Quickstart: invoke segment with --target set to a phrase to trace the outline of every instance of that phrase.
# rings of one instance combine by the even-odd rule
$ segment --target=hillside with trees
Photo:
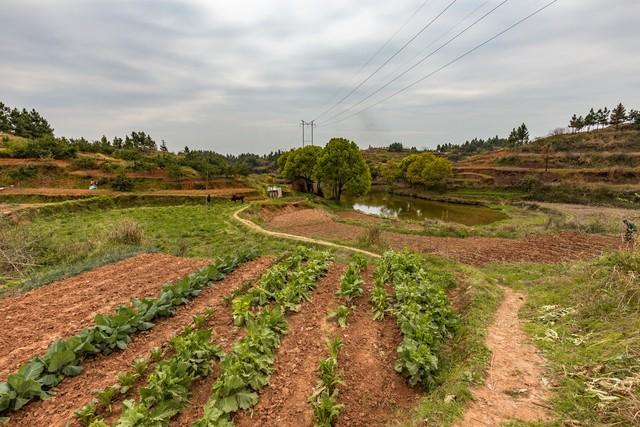
[[[279,151],[263,155],[248,153],[237,155],[223,155],[210,150],[190,150],[186,145],[183,151],[171,153],[163,139],[159,143],[145,131],[134,131],[122,137],[116,136],[110,139],[105,136],[93,141],[83,138],[69,138],[56,136],[48,121],[37,111],[9,107],[0,102],[0,186],[65,187],[85,187],[90,179],[119,190],[162,188],[208,188],[212,179],[241,177],[251,174],[269,173],[275,170]]]

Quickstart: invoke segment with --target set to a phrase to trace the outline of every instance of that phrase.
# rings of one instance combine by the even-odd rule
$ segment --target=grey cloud
[[[0,45],[0,96],[6,104],[38,108],[50,119],[59,135],[95,137],[145,129],[158,139],[166,139],[173,150],[186,145],[228,152],[267,151],[297,145],[300,138],[299,120],[315,118],[327,105],[354,86],[356,72],[422,1],[382,2],[372,0],[316,1],[274,0],[266,3],[255,0],[217,1],[93,1],[67,0],[42,2],[4,0],[0,22],[4,37]],[[345,122],[325,127],[321,121],[316,134],[319,141],[338,135],[355,139],[361,146],[386,144],[397,140],[420,147],[503,133],[525,120],[535,135],[564,124],[568,115],[592,106],[609,105],[620,101],[631,103],[640,98],[639,59],[635,52],[640,30],[634,21],[640,12],[638,1],[561,0],[544,13],[402,95]],[[539,0],[512,0],[483,22],[375,98],[370,103],[430,72],[544,3]],[[421,51],[426,54],[448,39],[442,36],[484,0],[459,2],[335,113],[351,105],[408,66]],[[432,0],[360,76],[372,71],[444,6],[447,0]],[[498,0],[490,0],[475,17],[497,4]]]

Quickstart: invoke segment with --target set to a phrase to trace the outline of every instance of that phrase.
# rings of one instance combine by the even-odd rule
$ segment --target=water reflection
[[[374,192],[366,196],[346,201],[355,210],[367,214],[394,219],[423,220],[428,218],[469,225],[488,224],[508,217],[502,212],[486,207],[431,201],[379,192]]]

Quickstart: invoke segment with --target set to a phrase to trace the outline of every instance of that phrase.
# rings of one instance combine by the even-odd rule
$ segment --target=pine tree
[[[602,109],[603,108],[599,108],[595,115],[595,119],[596,125],[597,127],[602,126],[602,123],[604,119],[606,119],[606,118]]]
[[[576,114],[573,114],[573,115],[570,120],[569,127],[572,129],[574,134],[577,130],[578,128],[578,118]]]
[[[519,144],[523,145],[529,142],[529,132],[525,124],[526,123],[522,123],[520,127],[517,130],[517,135]]]
[[[577,122],[576,123],[578,131],[580,131],[584,128],[585,124],[585,123],[584,119],[582,115],[581,115],[577,118]]]
[[[168,152],[168,148],[167,148],[165,140],[162,140],[161,143],[160,147],[160,151],[164,152]]]
[[[611,112],[609,123],[617,128],[619,127],[619,125],[627,121],[626,109],[625,108],[622,103],[619,103],[617,107]]]
[[[634,124],[636,125],[640,125],[640,111],[631,109],[628,115],[628,119]]]
[[[591,127],[596,125],[596,114],[593,108],[591,108],[589,112],[585,117],[584,121],[585,125],[588,129],[588,131],[591,130]]]
[[[599,121],[603,128],[609,125],[609,118],[610,112],[608,108],[606,107],[604,107],[602,114]]]

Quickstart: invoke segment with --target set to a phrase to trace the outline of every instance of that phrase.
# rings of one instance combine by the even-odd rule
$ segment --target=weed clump
[[[142,243],[144,236],[144,228],[140,223],[129,220],[124,220],[114,225],[108,233],[108,241],[113,244],[134,245],[139,245]]]

